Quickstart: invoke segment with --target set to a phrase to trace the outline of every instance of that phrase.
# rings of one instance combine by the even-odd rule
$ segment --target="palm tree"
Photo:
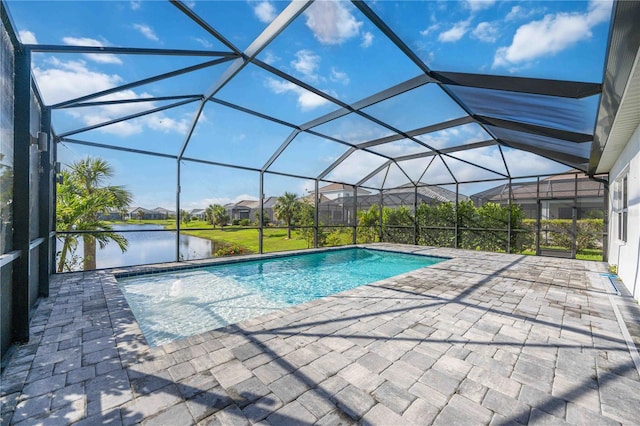
[[[57,186],[56,229],[60,231],[99,231],[94,234],[80,232],[76,233],[62,234],[60,238],[63,244],[58,265],[58,272],[62,272],[65,268],[71,271],[71,267],[67,262],[69,254],[74,252],[80,237],[82,238],[84,247],[83,270],[96,269],[96,240],[102,249],[111,241],[116,242],[123,253],[128,248],[128,242],[125,237],[112,231],[111,227],[107,222],[100,220],[101,214],[106,214],[111,208],[122,209],[131,204],[132,194],[120,186],[104,185],[105,180],[113,176],[113,169],[106,161],[99,158],[88,157],[70,165],[67,169],[62,172],[63,180]]]
[[[205,217],[207,224],[215,225],[214,224],[214,210],[215,206],[211,204],[206,208],[205,213]]]
[[[213,225],[220,225],[221,229],[227,224],[230,218],[225,208],[221,205],[216,204],[212,206],[212,213]]]
[[[297,198],[297,195],[293,193],[285,192],[283,196],[278,197],[277,201],[273,208],[276,216],[279,220],[283,220],[287,225],[287,238],[291,239],[291,225],[294,218],[295,218],[300,207],[300,202]]]

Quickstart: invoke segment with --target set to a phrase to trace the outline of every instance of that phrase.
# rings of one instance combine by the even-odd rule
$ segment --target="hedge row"
[[[456,232],[456,216],[458,220],[458,248],[504,252],[509,245],[511,252],[515,253],[535,250],[537,220],[525,219],[520,206],[516,205],[504,206],[494,203],[488,203],[476,208],[472,201],[464,201],[459,203],[457,215],[454,203],[420,204],[415,215],[418,245],[449,247],[455,246]],[[383,208],[382,226],[383,240],[387,242],[405,243],[414,244],[414,215],[406,206],[396,208]],[[546,246],[571,248],[573,236],[572,219],[555,219],[553,220],[541,220],[541,230],[541,245]],[[578,251],[586,249],[599,249],[602,243],[603,219],[584,219],[576,222],[576,245]],[[379,230],[379,213],[378,206],[372,206],[370,210],[358,213],[359,221],[358,242],[376,241]]]

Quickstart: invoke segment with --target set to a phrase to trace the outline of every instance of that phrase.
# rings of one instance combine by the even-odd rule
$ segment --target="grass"
[[[603,254],[602,250],[596,249],[583,249],[578,252],[576,256],[576,259],[584,260],[599,261],[603,261]]]
[[[599,261],[603,261],[603,255],[602,250],[596,249],[585,249],[579,250],[576,254],[576,259],[580,260]],[[534,255],[536,254],[535,250],[525,250],[520,254],[530,255]],[[560,247],[540,247],[543,248],[550,249],[567,250],[571,250],[566,248]]]
[[[184,234],[221,242],[238,245],[249,251],[257,253],[259,243],[258,238],[259,234],[257,229],[245,228],[230,228],[210,230],[189,230],[183,228],[182,233]],[[302,249],[308,248],[307,243],[297,232],[293,231],[291,239],[287,239],[287,229],[275,229],[265,228],[263,231],[263,252],[269,252]]]
[[[258,253],[258,243],[259,230],[256,228],[228,226],[223,229],[217,228],[211,230],[212,226],[201,220],[197,220],[186,223],[181,223],[180,227],[183,234],[198,237],[232,245],[238,245],[250,252]],[[270,252],[303,249],[309,248],[306,242],[297,231],[292,231],[292,239],[287,239],[287,229],[264,228],[263,233],[264,237],[263,244],[263,252]],[[171,230],[175,229],[175,220],[170,219],[168,220],[147,220],[143,221],[133,220],[125,222],[131,224],[150,224],[163,225],[166,229]]]

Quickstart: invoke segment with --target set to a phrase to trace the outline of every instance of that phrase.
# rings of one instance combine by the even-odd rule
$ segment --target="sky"
[[[611,7],[609,1],[367,1],[367,4],[431,70],[593,82],[602,82]],[[256,58],[348,105],[420,75],[422,71],[350,2],[318,1],[314,3],[259,53]],[[7,1],[8,8],[23,43],[37,44],[184,49],[230,52],[227,47],[167,1]],[[175,155],[179,153],[194,119],[198,119],[184,157],[261,169],[292,132],[291,127],[258,118],[210,101],[198,117],[198,102],[193,102],[128,121],[70,135],[72,139]],[[210,57],[157,56],[101,54],[33,53],[32,71],[46,104],[54,104],[214,59]],[[457,152],[445,161],[431,157],[401,162],[404,172],[395,165],[373,177],[365,185],[388,188],[408,182],[408,178],[432,184],[452,183],[451,172],[460,181],[498,178],[508,171],[514,176],[562,172],[569,167],[526,152],[504,148],[504,162],[496,146]],[[230,102],[296,126],[341,108],[326,99],[250,63],[216,93],[215,99]],[[134,194],[134,206],[173,208],[176,203],[177,169],[175,160],[61,142],[57,149],[63,166],[88,155],[101,157],[113,164],[115,175],[110,183],[125,186]],[[301,132],[272,164],[270,170],[315,178],[349,148],[330,139],[359,143],[392,135],[389,129],[355,114],[348,114],[312,129],[319,135]],[[181,164],[181,207],[189,209],[259,197],[259,173],[183,160]],[[265,0],[186,1],[187,6],[241,51],[247,48],[289,3]],[[427,84],[363,109],[368,114],[404,132],[467,115],[436,84]],[[454,93],[481,113],[499,118],[520,118],[533,124],[550,124],[563,129],[591,134],[595,122],[599,96],[578,100],[558,100],[553,108],[501,110],[490,101],[514,95],[490,90],[477,99],[464,87]],[[168,79],[117,92],[99,100],[119,100],[204,93],[226,72],[229,61]],[[354,184],[385,162],[385,158],[428,151],[423,145],[404,139],[354,153],[327,175],[327,179]],[[53,127],[59,135],[177,101],[153,101],[53,110]],[[472,123],[416,137],[422,142],[439,150],[489,139],[479,125]],[[301,195],[315,188],[312,180],[264,174],[264,194],[268,196],[290,191]],[[461,191],[468,195],[503,182],[461,185]],[[533,94],[516,98],[534,104],[539,101]],[[589,147],[576,145],[576,153]],[[471,160],[484,168],[468,166]]]

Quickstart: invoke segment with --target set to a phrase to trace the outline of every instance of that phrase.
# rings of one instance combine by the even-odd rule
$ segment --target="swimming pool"
[[[150,346],[158,346],[174,340],[218,328],[285,308],[431,265],[448,259],[435,257],[358,248],[344,249],[222,264],[164,273],[142,275],[117,279],[119,284]]]

